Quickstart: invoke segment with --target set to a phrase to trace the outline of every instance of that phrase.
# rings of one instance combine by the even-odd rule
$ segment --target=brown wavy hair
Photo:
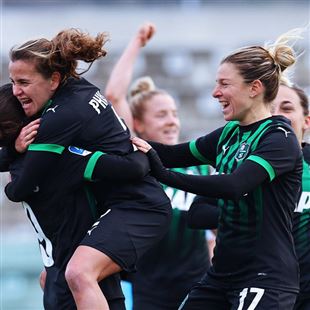
[[[108,41],[108,37],[106,33],[100,33],[95,37],[90,36],[89,34],[75,28],[70,28],[59,32],[52,40],[49,40],[44,38],[28,41],[17,47],[13,47],[10,51],[10,59],[12,62],[19,60],[34,62],[36,67],[36,70],[46,78],[50,78],[53,72],[59,72],[61,75],[62,82],[71,76],[77,78],[82,74],[88,71],[93,62],[100,57],[104,57],[107,53],[103,46]],[[90,63],[89,67],[82,73],[77,73],[77,66],[79,60]]]

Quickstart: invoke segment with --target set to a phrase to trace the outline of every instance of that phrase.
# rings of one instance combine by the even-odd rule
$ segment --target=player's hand
[[[155,25],[149,22],[146,22],[139,28],[138,33],[138,38],[142,47],[146,45],[151,38],[152,38],[156,31],[156,29]]]
[[[144,140],[140,138],[136,137],[132,137],[134,138],[131,138],[132,142],[138,149],[139,150],[145,153],[147,153],[152,148],[151,145]]]
[[[149,161],[151,170],[151,174],[155,177],[160,181],[163,182],[168,178],[169,178],[169,170],[165,168],[158,154],[155,149],[152,148],[151,145],[141,138],[135,137],[131,139],[133,144],[141,151],[147,154]]]
[[[15,147],[16,151],[20,153],[24,153],[27,149],[29,145],[33,142],[37,133],[40,123],[40,119],[36,119],[24,127],[22,129],[18,137],[16,138],[15,143]]]

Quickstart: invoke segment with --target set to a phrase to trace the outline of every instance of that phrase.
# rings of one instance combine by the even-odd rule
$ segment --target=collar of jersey
[[[50,100],[48,100],[44,107],[44,109],[41,115],[42,116],[46,111],[52,103],[53,102],[51,98]]]

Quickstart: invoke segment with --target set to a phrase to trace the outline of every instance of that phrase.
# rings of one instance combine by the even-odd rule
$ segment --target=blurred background
[[[101,31],[109,32],[110,40],[106,46],[109,54],[103,59],[96,62],[85,76],[104,91],[105,85],[113,66],[129,40],[135,33],[140,25],[146,21],[152,21],[157,26],[157,33],[148,45],[143,49],[135,68],[135,76],[150,75],[158,86],[170,92],[178,102],[182,128],[182,140],[192,139],[206,133],[223,124],[223,121],[219,105],[211,96],[217,67],[220,61],[227,53],[241,46],[256,44],[262,45],[265,41],[273,41],[281,34],[293,28],[306,26],[310,20],[310,0],[165,0],[13,0],[0,0],[0,47],[0,76],[1,84],[9,82],[7,70],[9,50],[12,46],[34,38],[44,37],[51,38],[64,28],[75,27],[94,35]],[[20,205],[7,202],[2,188],[8,181],[8,175],[1,172],[0,177],[0,282],[0,310],[42,310],[42,294],[39,287],[38,278],[42,264],[34,232]],[[304,39],[296,44],[299,51],[305,51],[299,58],[293,72],[293,81],[310,93],[310,36],[309,30],[304,34]]]

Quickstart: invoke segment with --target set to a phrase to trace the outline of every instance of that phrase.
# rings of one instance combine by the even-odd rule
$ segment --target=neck
[[[245,125],[249,125],[256,122],[267,118],[272,116],[272,115],[269,108],[265,104],[264,107],[260,109],[254,109],[250,110],[244,118],[243,120],[239,120],[239,124],[244,126]]]

